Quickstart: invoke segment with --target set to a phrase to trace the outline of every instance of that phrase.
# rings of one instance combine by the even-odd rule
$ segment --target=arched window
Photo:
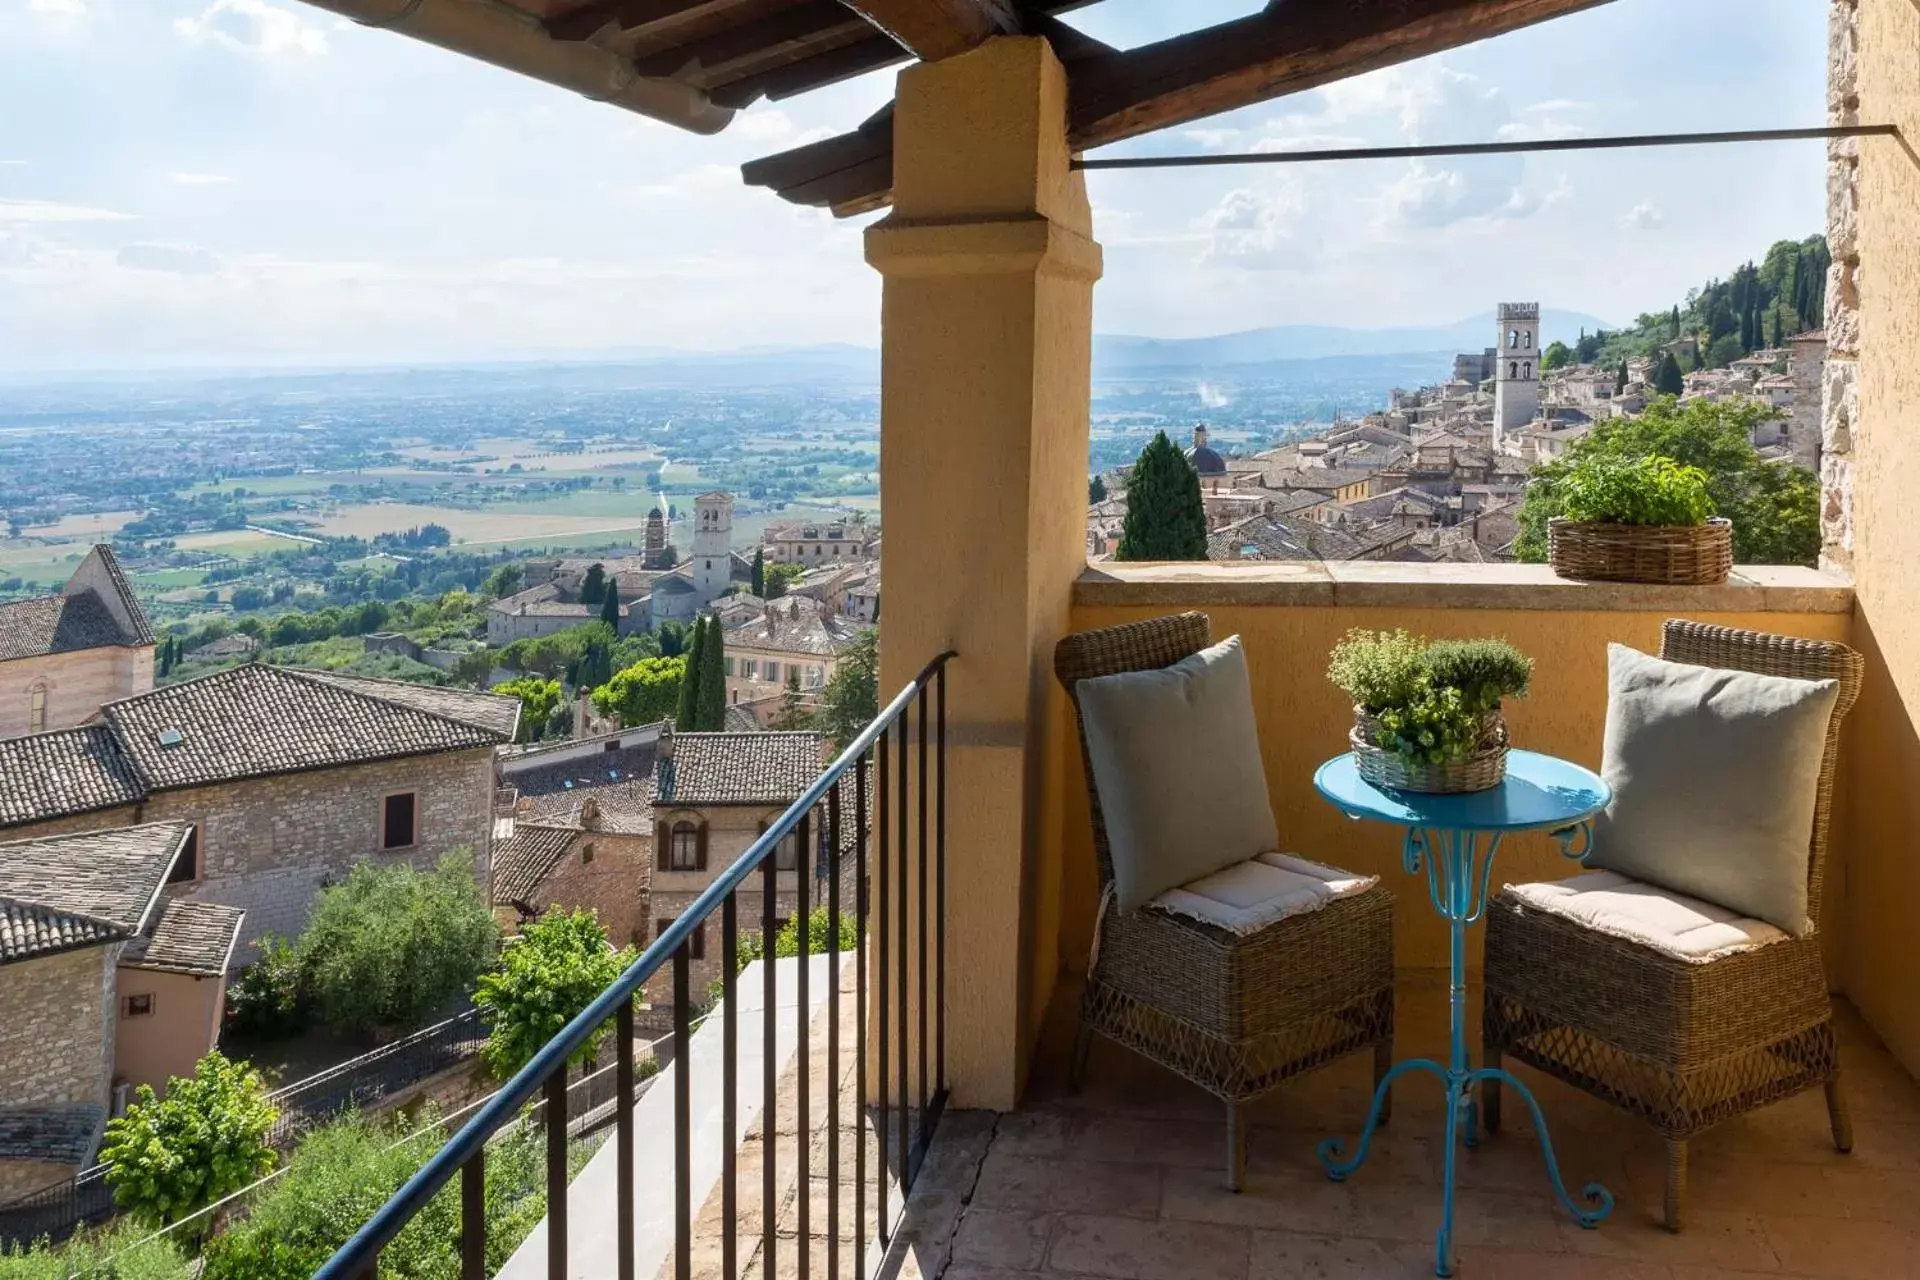
[[[1533,370],[1532,363],[1529,361],[1524,363],[1523,368],[1523,377],[1530,379],[1533,375]]]
[[[1523,335],[1523,346],[1528,349],[1531,349],[1533,341],[1533,335],[1531,331],[1526,331]]]
[[[775,851],[775,870],[780,871],[793,871],[799,867],[799,839],[797,831],[792,831],[782,838]]]
[[[694,871],[698,869],[698,826],[690,821],[682,820],[673,825],[671,833],[671,852],[669,869],[675,871]]]
[[[1519,335],[1517,330],[1510,330],[1508,336],[1508,347],[1513,350],[1519,346]]]
[[[1518,362],[1510,362],[1509,375],[1510,378],[1519,378],[1519,367]]]

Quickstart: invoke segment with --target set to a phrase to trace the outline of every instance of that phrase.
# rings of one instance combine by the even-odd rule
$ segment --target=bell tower
[[[1518,444],[1509,438],[1537,418],[1541,400],[1539,380],[1539,332],[1540,310],[1539,303],[1501,303],[1497,309],[1497,337],[1495,364],[1494,448],[1496,452],[1517,452]]]
[[[730,545],[732,498],[727,492],[713,491],[699,496],[695,502],[695,522],[690,562],[691,575],[700,605],[704,605],[724,594],[731,581]]]

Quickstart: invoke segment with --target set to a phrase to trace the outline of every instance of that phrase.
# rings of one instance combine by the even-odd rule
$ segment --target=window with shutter
[[[663,872],[671,869],[670,859],[671,843],[669,825],[664,821],[657,821],[656,826],[656,869]]]
[[[696,850],[697,854],[697,870],[704,871],[708,869],[708,824],[704,821],[698,825]]]

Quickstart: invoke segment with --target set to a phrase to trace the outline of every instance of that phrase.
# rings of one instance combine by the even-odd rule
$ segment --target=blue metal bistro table
[[[1527,1085],[1504,1069],[1470,1066],[1466,1041],[1465,939],[1467,927],[1483,917],[1494,856],[1507,833],[1542,830],[1552,833],[1567,858],[1582,859],[1592,844],[1591,819],[1612,800],[1609,787],[1599,776],[1577,765],[1533,752],[1515,750],[1509,753],[1506,778],[1498,787],[1465,794],[1428,794],[1381,789],[1362,779],[1350,753],[1326,762],[1314,776],[1320,794],[1352,819],[1369,819],[1406,827],[1403,861],[1408,874],[1426,873],[1433,908],[1451,925],[1450,1056],[1446,1065],[1422,1057],[1400,1061],[1381,1079],[1357,1145],[1349,1159],[1344,1139],[1330,1138],[1319,1144],[1319,1157],[1330,1179],[1341,1181],[1365,1163],[1390,1088],[1398,1077],[1409,1072],[1429,1072],[1445,1086],[1447,1096],[1443,1215],[1436,1241],[1435,1273],[1443,1278],[1453,1275],[1456,1153],[1460,1141],[1475,1147],[1480,1116],[1473,1086],[1487,1080],[1499,1080],[1524,1099],[1532,1115],[1555,1196],[1582,1227],[1593,1228],[1611,1212],[1614,1200],[1603,1186],[1592,1182],[1582,1189],[1583,1207],[1566,1192],[1541,1109]]]

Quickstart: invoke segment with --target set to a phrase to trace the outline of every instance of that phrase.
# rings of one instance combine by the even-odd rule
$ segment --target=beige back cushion
[[[1230,637],[1167,668],[1084,679],[1075,686],[1114,868],[1116,898],[1121,910],[1135,909],[1161,893],[1279,847],[1261,758],[1246,663],[1238,636]]]
[[[1809,933],[1807,883],[1812,829],[1827,729],[1839,693],[1837,684],[1670,662],[1616,644],[1609,646],[1609,693],[1602,772],[1614,791],[1613,801],[1596,822],[1594,847],[1585,862],[1731,909],[1801,937]]]

